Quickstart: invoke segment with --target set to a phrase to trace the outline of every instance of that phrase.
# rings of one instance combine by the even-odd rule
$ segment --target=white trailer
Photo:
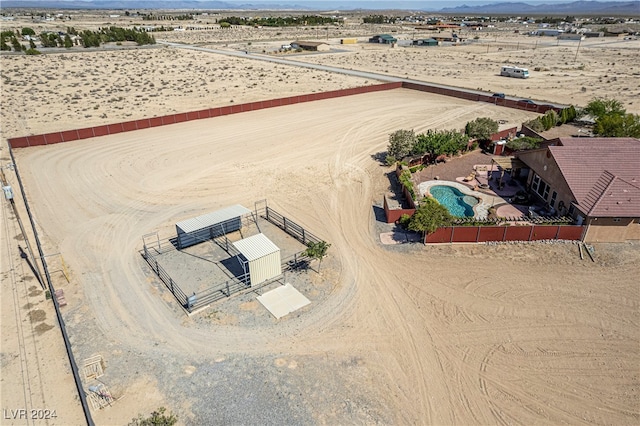
[[[529,73],[528,69],[512,66],[502,66],[501,68],[500,75],[503,76],[521,78],[529,78]]]

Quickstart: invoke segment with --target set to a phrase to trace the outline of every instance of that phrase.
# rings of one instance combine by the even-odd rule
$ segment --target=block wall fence
[[[12,148],[24,148],[34,146],[54,144],[114,134],[179,123],[194,120],[203,119],[300,103],[373,92],[404,88],[459,98],[474,101],[488,102],[500,106],[525,110],[534,112],[543,113],[550,109],[559,109],[548,105],[529,104],[490,96],[467,92],[462,89],[444,88],[423,84],[404,82],[388,83],[295,96],[213,108],[149,118],[78,129],[54,132],[43,134],[18,137],[7,139]]]
[[[438,228],[433,234],[426,234],[424,244],[450,243],[478,243],[492,241],[529,241],[552,240],[581,240],[584,226],[570,225],[537,225],[498,226],[459,226]]]

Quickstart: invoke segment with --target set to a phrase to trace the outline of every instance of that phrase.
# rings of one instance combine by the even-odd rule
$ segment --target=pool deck
[[[479,203],[473,207],[475,213],[474,217],[481,219],[484,219],[488,217],[488,210],[493,206],[506,203],[508,202],[499,196],[495,196],[470,189],[468,186],[458,182],[439,180],[428,180],[430,181],[421,182],[418,186],[419,193],[424,196],[429,195],[430,197],[430,188],[434,186],[444,185],[453,187],[457,189],[462,193],[479,199]]]
[[[492,156],[477,150],[451,159],[446,162],[435,165],[430,165],[415,175],[415,181],[421,182],[416,186],[421,196],[429,194],[428,188],[435,185],[450,185],[460,190],[463,194],[473,196],[481,200],[474,208],[476,218],[487,218],[488,210],[491,206],[497,207],[497,216],[513,218],[527,216],[528,206],[511,205],[508,200],[515,195],[517,191],[525,188],[516,180],[511,178],[508,173],[504,173],[502,178],[503,186],[498,188],[500,173],[496,164],[491,164]]]

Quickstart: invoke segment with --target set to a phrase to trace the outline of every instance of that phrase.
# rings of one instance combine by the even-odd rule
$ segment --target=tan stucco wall
[[[549,202],[554,191],[558,192],[554,208],[558,209],[559,202],[564,201],[565,210],[558,213],[566,215],[571,202],[575,201],[571,192],[558,166],[553,157],[547,158],[547,149],[528,153],[524,153],[519,156],[531,169],[527,181],[527,185],[529,189],[532,182],[534,172],[540,176],[542,180],[550,186],[549,194],[545,202]]]
[[[640,219],[621,218],[619,222],[614,222],[613,218],[595,218],[589,220],[587,230],[584,239],[586,243],[605,242],[623,242],[631,240],[640,240]]]

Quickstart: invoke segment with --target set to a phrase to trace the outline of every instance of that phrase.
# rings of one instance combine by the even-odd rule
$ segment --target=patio
[[[523,166],[509,157],[494,157],[478,150],[450,159],[445,163],[428,166],[414,175],[414,181],[419,182],[416,186],[421,196],[428,194],[428,188],[434,185],[448,185],[456,187],[464,193],[474,196],[481,200],[476,209],[476,218],[486,218],[490,208],[496,208],[495,216],[515,220],[521,220],[530,216],[530,204],[532,204],[534,210],[542,210],[545,206],[530,203],[514,204],[512,199],[521,192],[527,192],[522,180],[511,176],[511,171],[513,167]]]

